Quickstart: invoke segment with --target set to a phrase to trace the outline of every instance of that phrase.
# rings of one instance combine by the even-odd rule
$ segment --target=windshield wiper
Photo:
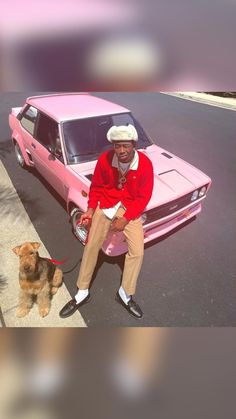
[[[87,152],[89,153],[85,153],[72,155],[70,157],[74,158],[75,157],[84,157],[92,155],[97,155],[100,153],[98,152]]]

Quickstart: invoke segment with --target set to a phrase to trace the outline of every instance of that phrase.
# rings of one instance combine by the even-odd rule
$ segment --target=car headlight
[[[191,197],[191,201],[195,201],[198,197],[198,190],[197,190],[195,191],[194,191]]]
[[[199,197],[201,197],[205,195],[206,194],[206,190],[207,190],[206,186],[205,186],[201,188],[199,192]]]
[[[145,213],[144,212],[141,216],[141,221],[143,225],[147,220],[147,214]]]

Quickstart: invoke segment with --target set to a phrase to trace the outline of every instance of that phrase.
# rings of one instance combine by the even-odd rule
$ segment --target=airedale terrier
[[[35,242],[27,242],[12,249],[15,254],[19,256],[20,260],[19,273],[20,292],[19,301],[19,305],[17,311],[17,317],[23,317],[28,314],[33,305],[34,299],[36,299],[38,304],[40,317],[44,317],[47,316],[50,310],[51,302],[51,297],[55,294],[62,283],[63,276],[62,271],[58,268],[48,259],[40,257],[38,251],[41,243]]]

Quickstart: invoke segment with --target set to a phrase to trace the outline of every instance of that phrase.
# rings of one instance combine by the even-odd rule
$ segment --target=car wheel
[[[15,152],[17,161],[19,165],[23,168],[27,167],[26,166],[26,165],[23,155],[19,146],[18,143],[15,143]]]
[[[76,238],[84,245],[86,244],[87,237],[88,233],[87,229],[84,227],[79,225],[79,221],[81,216],[84,212],[80,209],[76,207],[74,207],[71,212],[70,215],[70,219],[72,226],[72,230]]]

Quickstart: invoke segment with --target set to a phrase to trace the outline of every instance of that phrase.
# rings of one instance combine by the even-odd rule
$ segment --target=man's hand
[[[90,208],[85,212],[85,213],[81,215],[80,222],[81,225],[87,226],[91,221],[92,217],[94,213],[94,209]]]
[[[115,218],[111,225],[111,230],[115,232],[123,231],[125,227],[128,223],[128,220],[124,217],[120,218]]]

